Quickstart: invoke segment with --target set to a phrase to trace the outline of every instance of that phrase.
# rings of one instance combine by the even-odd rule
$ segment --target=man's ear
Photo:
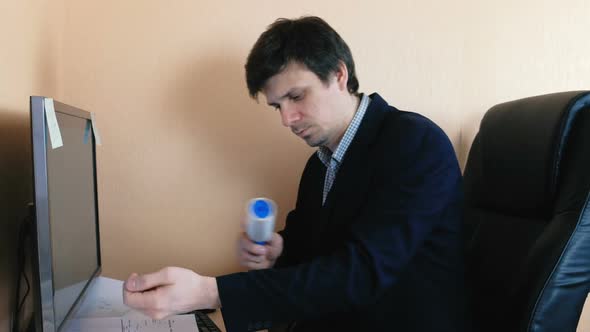
[[[341,90],[348,90],[347,84],[348,82],[348,70],[346,65],[343,61],[339,61],[338,67],[334,74],[335,74],[336,82],[338,84],[338,88]]]

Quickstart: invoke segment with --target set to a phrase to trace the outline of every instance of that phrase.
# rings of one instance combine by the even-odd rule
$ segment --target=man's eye
[[[292,100],[297,101],[298,101],[302,99],[302,96],[300,95],[295,95],[291,97]]]

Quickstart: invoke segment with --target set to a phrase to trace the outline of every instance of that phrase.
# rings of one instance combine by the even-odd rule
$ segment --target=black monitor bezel
[[[95,208],[97,258],[98,266],[83,289],[81,293],[65,316],[60,326],[56,326],[54,304],[53,265],[52,259],[47,259],[47,252],[51,258],[51,239],[49,213],[49,202],[46,147],[47,143],[47,127],[44,104],[45,96],[30,96],[31,137],[33,168],[34,212],[33,237],[34,247],[32,261],[33,269],[34,311],[33,315],[35,331],[52,332],[59,332],[76,311],[94,280],[100,273],[102,268],[100,244],[98,197],[96,165],[96,148],[94,135],[90,134],[90,141],[92,146]],[[55,112],[77,117],[91,121],[91,113],[75,107],[54,100]]]

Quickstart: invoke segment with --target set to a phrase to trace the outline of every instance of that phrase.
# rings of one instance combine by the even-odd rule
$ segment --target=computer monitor
[[[101,267],[97,189],[95,142],[91,124],[91,113],[56,101],[53,104],[63,146],[53,149],[50,139],[45,108],[45,97],[32,96],[30,100],[31,123],[34,181],[33,236],[34,248],[32,258],[33,272],[34,316],[32,321],[35,331],[52,332],[63,331],[94,279],[100,274]]]

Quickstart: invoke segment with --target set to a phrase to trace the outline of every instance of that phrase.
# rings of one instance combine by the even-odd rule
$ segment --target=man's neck
[[[343,108],[344,114],[341,128],[336,140],[333,143],[326,146],[332,153],[334,153],[347,130],[359,107],[361,99],[360,95],[354,94],[350,94],[350,100],[345,103]]]

